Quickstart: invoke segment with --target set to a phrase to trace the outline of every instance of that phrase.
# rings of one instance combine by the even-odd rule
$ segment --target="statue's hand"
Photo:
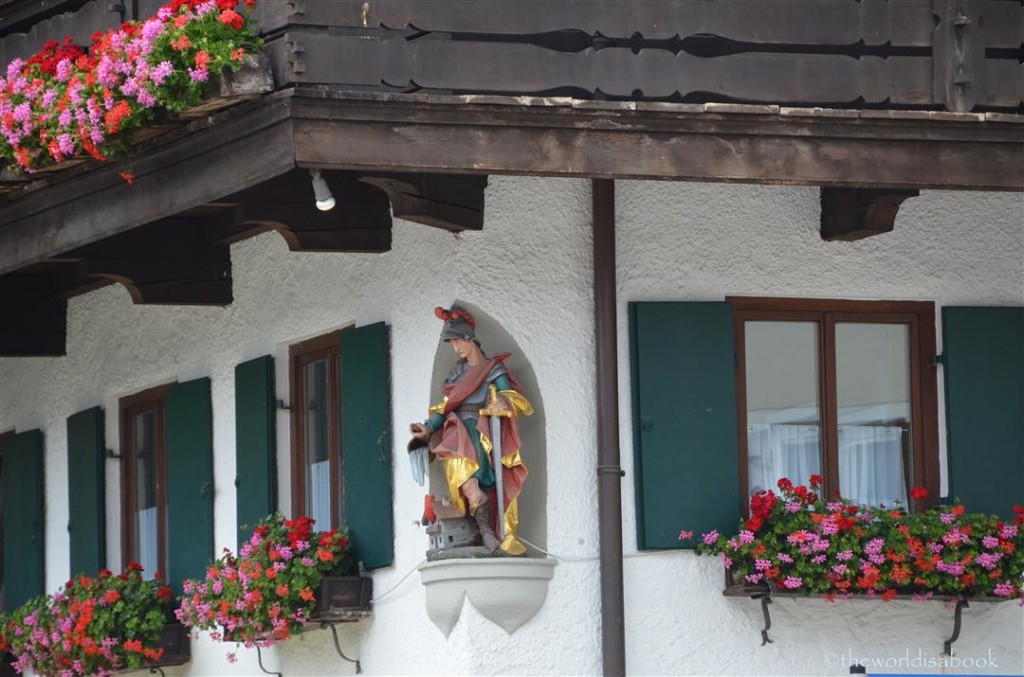
[[[413,437],[422,441],[428,441],[430,437],[430,430],[424,423],[412,423],[410,426],[410,431]]]

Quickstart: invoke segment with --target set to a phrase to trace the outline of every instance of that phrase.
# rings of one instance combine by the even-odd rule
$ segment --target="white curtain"
[[[902,442],[903,429],[895,426],[882,426],[853,425],[839,427],[839,455],[840,489],[843,496],[858,504],[893,506],[897,501],[906,506],[905,472],[903,465]]]
[[[308,516],[316,520],[316,530],[327,530],[331,528],[330,464],[327,460],[310,464],[309,469],[308,506]]]
[[[776,490],[778,480],[786,476],[796,484],[806,484],[811,474],[820,474],[820,427],[816,425],[786,424],[748,424],[748,487],[751,495],[762,489]]]
[[[852,425],[839,427],[839,463],[840,489],[842,496],[857,504],[882,505],[906,504],[905,474],[902,451],[902,428],[894,426]],[[748,483],[750,495],[762,489],[776,489],[778,478],[787,477],[796,484],[806,484],[811,474],[821,474],[820,449],[820,428],[816,425],[792,424],[760,424],[748,424]]]
[[[155,506],[138,511],[137,517],[139,564],[144,568],[143,576],[150,580],[159,569],[158,550],[158,510]]]

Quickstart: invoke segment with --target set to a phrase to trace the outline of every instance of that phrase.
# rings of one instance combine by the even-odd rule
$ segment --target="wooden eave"
[[[115,162],[74,170],[74,177],[38,180],[0,201],[0,275],[145,224],[195,208],[301,167],[368,172],[404,172],[416,174],[502,174],[565,177],[674,180],[868,188],[1024,191],[1024,116],[995,113],[834,110],[763,105],[602,102],[558,98],[351,93],[296,88],[277,92],[256,103],[178,131],[177,137],[133,158],[130,169],[136,178],[130,186],[119,177],[126,164]]]

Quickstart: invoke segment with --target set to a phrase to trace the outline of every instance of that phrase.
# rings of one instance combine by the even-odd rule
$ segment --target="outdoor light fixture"
[[[319,169],[311,169],[310,171],[317,208],[322,211],[327,211],[333,209],[336,203],[326,180],[322,177]]]

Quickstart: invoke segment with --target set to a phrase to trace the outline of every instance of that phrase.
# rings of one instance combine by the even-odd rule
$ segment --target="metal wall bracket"
[[[361,664],[359,660],[348,658],[341,649],[337,633],[334,622],[325,622],[327,621],[321,623],[321,629],[325,628],[329,628],[332,634],[334,645],[339,656],[344,660],[355,664],[356,674],[362,674]],[[341,621],[344,622],[352,622],[350,621]]]
[[[755,595],[753,599],[760,599],[764,620],[764,627],[761,631],[762,642],[761,647],[769,643],[773,643],[773,640],[769,639],[768,632],[771,627],[771,619],[768,605],[772,603],[771,594],[765,594],[767,595],[759,596]]]
[[[762,646],[773,642],[767,633],[771,628],[772,622],[768,605],[772,604],[772,596],[776,591],[773,586],[769,591],[750,593],[751,599],[760,601],[764,620],[764,627],[761,631]],[[957,598],[954,610],[954,625],[952,635],[943,644],[943,654],[952,657],[951,646],[960,636],[962,624],[962,609],[970,607],[969,600],[961,598]]]
[[[266,674],[271,675],[275,675],[278,677],[283,677],[283,674],[279,672],[268,671],[264,666],[262,662],[262,654],[261,649],[257,644],[256,648],[257,652],[258,664],[261,670]]]
[[[952,636],[944,642],[944,654],[948,656],[952,656],[951,649],[952,644],[958,639],[961,631],[962,609],[969,606],[969,602],[965,599],[958,599],[954,611],[954,626]]]

